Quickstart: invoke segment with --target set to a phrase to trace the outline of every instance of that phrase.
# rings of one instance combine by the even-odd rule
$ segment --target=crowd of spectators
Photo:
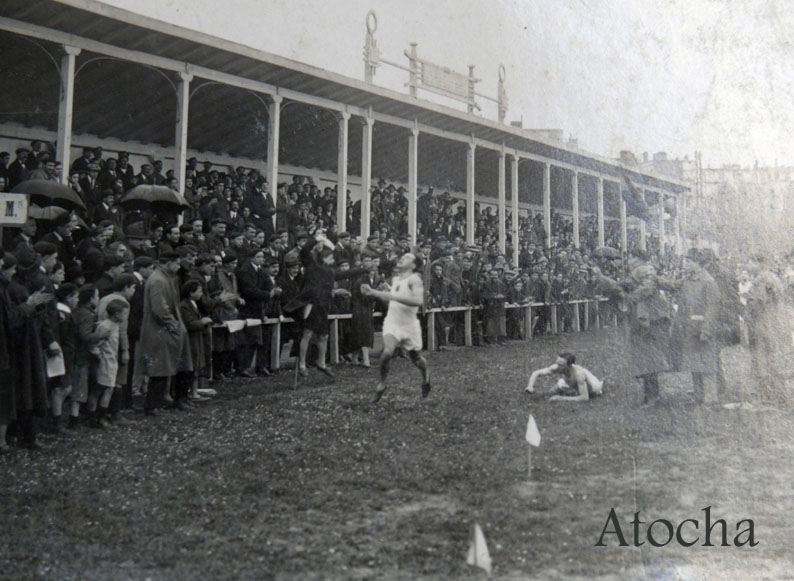
[[[588,217],[581,222],[582,248],[573,247],[571,220],[553,212],[551,246],[547,249],[541,215],[521,215],[518,263],[512,264],[512,240],[503,254],[499,249],[497,216],[493,206],[475,204],[475,245],[465,244],[465,204],[448,193],[423,192],[418,199],[418,244],[412,249],[408,232],[406,190],[381,180],[371,191],[371,236],[359,239],[361,204],[348,198],[347,232],[336,230],[336,190],[317,187],[307,176],[295,176],[290,183],[277,183],[275,200],[265,177],[256,170],[240,167],[222,171],[210,162],[187,161],[184,195],[188,203],[181,225],[169,211],[122,210],[121,199],[136,184],[161,185],[177,190],[177,178],[158,159],[133,169],[125,152],[109,157],[99,148],[86,148],[70,166],[69,185],[86,204],[86,211],[61,213],[51,220],[29,220],[18,230],[6,228],[1,269],[5,347],[0,344],[0,364],[11,369],[14,380],[2,393],[0,428],[16,421],[19,441],[34,445],[31,417],[49,410],[51,430],[80,425],[81,416],[101,430],[124,420],[119,411],[132,405],[133,397],[146,392],[146,411],[152,413],[165,401],[180,410],[191,405],[211,377],[270,375],[271,326],[250,323],[287,314],[285,308],[300,295],[307,264],[324,264],[341,272],[357,268],[356,277],[338,277],[333,294],[333,313],[353,313],[353,320],[343,324],[340,348],[346,359],[369,365],[368,349],[372,347],[374,305],[357,291],[363,281],[374,288],[390,279],[394,263],[404,252],[413,251],[423,259],[427,309],[440,308],[433,330],[439,346],[465,343],[462,314],[446,310],[456,306],[475,306],[474,344],[498,344],[525,336],[524,310],[505,307],[539,302],[531,328],[539,335],[552,329],[551,305],[555,304],[559,331],[571,330],[575,313],[568,301],[595,297],[591,277],[594,267],[617,272],[621,262],[595,250],[596,223]],[[37,142],[16,151],[16,160],[0,153],[0,190],[9,191],[26,179],[58,180],[59,168],[47,143]],[[146,330],[146,313],[157,308],[169,334],[179,325],[186,329],[191,363],[185,366],[185,352],[174,351],[174,364],[153,373],[150,367],[158,339]],[[144,305],[149,285],[170,300]],[[285,325],[281,342],[297,342],[298,325]],[[65,373],[45,370],[43,362],[61,357]],[[21,341],[8,342],[13,333],[20,333]],[[306,261],[314,249],[316,262]]]

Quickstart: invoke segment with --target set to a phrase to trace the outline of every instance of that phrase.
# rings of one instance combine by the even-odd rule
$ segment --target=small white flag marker
[[[538,447],[541,441],[541,436],[538,429],[533,416],[530,414],[529,416],[526,433],[526,440],[531,446]]]
[[[473,529],[472,536],[467,557],[467,564],[481,568],[490,575],[492,571],[492,562],[484,535],[479,525],[475,523]]]

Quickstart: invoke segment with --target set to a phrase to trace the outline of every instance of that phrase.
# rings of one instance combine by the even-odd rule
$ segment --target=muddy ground
[[[489,544],[494,579],[794,579],[792,510],[794,506],[794,421],[790,410],[738,410],[693,405],[682,377],[665,377],[666,401],[643,407],[627,370],[622,334],[608,330],[484,348],[456,349],[430,355],[435,387],[428,400],[420,397],[418,375],[407,360],[394,361],[391,387],[378,406],[369,403],[378,370],[339,365],[333,384],[314,369],[300,391],[288,390],[292,378],[287,371],[267,380],[238,380],[215,385],[220,395],[190,412],[167,412],[152,420],[134,413],[129,424],[103,433],[85,428],[69,439],[45,438],[46,449],[37,453],[19,450],[0,458],[0,573],[3,579],[281,579],[285,580],[410,579],[485,579],[485,573],[465,563],[472,523],[479,523]],[[595,547],[613,507],[631,544],[633,512],[640,511],[644,521],[697,519],[703,532],[705,507],[711,507],[712,519],[726,519],[729,547],[679,546],[619,546],[615,535],[607,535],[608,547]],[[549,363],[562,348],[576,352],[580,362],[607,379],[605,396],[586,404],[549,402],[544,394],[524,394],[528,370]],[[525,428],[529,411],[535,416],[543,440],[532,456],[533,474],[528,479]],[[733,545],[738,520],[753,519],[755,547]],[[721,404],[734,398],[724,393]]]

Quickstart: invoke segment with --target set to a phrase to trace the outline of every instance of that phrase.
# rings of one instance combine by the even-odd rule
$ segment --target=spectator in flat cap
[[[216,218],[211,221],[211,231],[206,237],[201,247],[201,251],[214,255],[218,255],[222,256],[226,246],[225,238],[227,227],[226,221]]]
[[[104,271],[97,279],[95,283],[101,298],[110,293],[113,289],[113,282],[115,278],[123,273],[125,266],[124,260],[116,254],[106,254],[104,256]]]
[[[14,251],[25,248],[32,250],[37,231],[37,225],[36,220],[32,218],[28,218],[24,224],[20,228],[20,232],[13,238],[9,248]]]

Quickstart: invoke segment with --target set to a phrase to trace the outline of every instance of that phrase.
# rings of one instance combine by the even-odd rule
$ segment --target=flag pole
[[[527,478],[531,480],[532,474],[532,447],[529,443],[527,446],[527,453],[528,465]]]

